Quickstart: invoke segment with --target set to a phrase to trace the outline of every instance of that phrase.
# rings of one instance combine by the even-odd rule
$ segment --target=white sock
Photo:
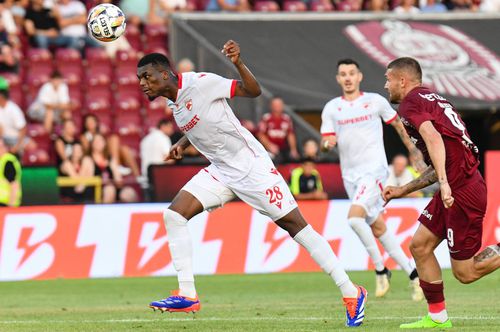
[[[190,234],[187,225],[187,219],[178,213],[169,209],[164,212],[164,221],[166,226],[169,246],[170,251],[174,267],[178,274],[179,290],[179,295],[195,298],[196,296],[196,291],[194,283],[194,276],[192,268],[192,246]]]
[[[326,273],[332,277],[344,297],[358,297],[358,290],[350,280],[344,269],[326,240],[309,225],[308,225],[295,235],[294,240],[305,248],[310,254],[315,261]]]
[[[448,319],[448,315],[446,309],[445,309],[438,313],[429,313],[430,316],[432,320],[439,323],[443,323],[447,321]]]
[[[374,236],[370,227],[366,222],[364,218],[358,217],[352,217],[348,219],[348,221],[351,227],[355,232],[358,236],[365,247],[374,264],[377,271],[383,271],[384,267],[383,258],[379,250]]]
[[[387,230],[383,235],[379,237],[379,239],[385,249],[388,253],[405,272],[409,275],[412,273],[413,269],[410,264],[410,260],[408,258],[405,254],[401,247],[397,242],[395,237],[392,233]]]

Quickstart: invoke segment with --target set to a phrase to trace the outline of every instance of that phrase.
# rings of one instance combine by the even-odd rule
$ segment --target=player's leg
[[[410,279],[410,285],[412,292],[412,299],[416,301],[422,300],[424,296],[419,284],[418,274],[416,268],[412,267],[410,261],[404,252],[402,248],[397,242],[396,238],[392,232],[388,231],[381,213],[379,214],[375,220],[370,226],[375,237],[378,238],[382,245],[385,249],[389,256],[393,258],[398,265],[406,272]]]
[[[171,296],[159,301],[151,302],[150,307],[164,311],[177,312],[175,311],[187,312],[191,311],[194,312],[200,310],[200,303],[198,299],[195,287],[192,263],[192,245],[191,238],[187,224],[188,220],[205,210],[221,206],[228,201],[234,199],[234,194],[220,182],[215,180],[207,171],[202,170],[187,183],[176,196],[169,207],[164,213],[164,221],[166,225],[169,247],[174,267],[178,275],[178,281],[179,287],[178,291],[174,291]]]
[[[442,328],[451,327],[451,323],[448,317],[445,305],[443,280],[440,266],[434,253],[435,249],[443,239],[439,237],[423,224],[420,224],[414,236],[410,245],[410,250],[415,260],[420,280],[420,285],[428,304],[428,315],[418,321],[412,323],[399,325],[402,328],[429,328],[440,327]],[[437,219],[437,213],[434,217]],[[436,223],[438,220],[432,220]]]
[[[363,287],[354,285],[351,281],[340,262],[325,238],[315,231],[304,219],[298,208],[294,208],[291,212],[275,221],[277,225],[287,231],[293,239],[307,250],[315,261],[334,281],[339,288],[344,298],[344,304],[346,307],[346,326],[360,326],[364,319],[364,309],[367,297],[367,292]]]
[[[350,226],[354,231],[357,235],[363,244],[372,260],[376,271],[381,272],[385,270],[383,258],[377,245],[376,240],[372,231],[370,227],[366,221],[367,215],[364,206],[353,203],[350,208],[348,215],[348,221]]]
[[[478,253],[481,246],[482,232],[482,227],[486,206],[487,198],[485,182],[481,178],[461,188],[454,193],[455,203],[449,210],[450,215],[449,222],[447,226],[447,237],[453,272],[455,277],[462,283],[470,283],[496,270],[500,267],[500,260],[498,244],[489,246],[482,251]]]
[[[486,275],[495,271],[500,268],[500,248],[498,244],[486,247],[485,249],[475,256],[466,260],[451,259],[452,269],[454,275],[456,279],[465,284],[471,283],[481,278]]]

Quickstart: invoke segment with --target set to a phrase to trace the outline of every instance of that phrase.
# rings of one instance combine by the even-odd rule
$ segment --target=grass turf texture
[[[5,282],[0,284],[0,331],[253,331],[331,331],[348,330],[344,326],[344,312],[339,291],[327,276],[321,273],[295,273],[288,274],[197,276],[197,287],[202,304],[202,310],[196,314],[154,312],[146,306],[150,301],[160,299],[176,286],[176,278],[138,278]],[[445,271],[444,276],[448,310],[456,331],[496,331],[500,325],[500,310],[498,304],[500,273],[496,273],[470,285],[461,285],[452,276],[450,271]],[[399,331],[399,323],[414,321],[426,313],[426,302],[411,302],[406,275],[397,270],[393,275],[391,291],[382,300],[369,295],[374,293],[374,272],[350,272],[352,280],[366,286],[369,294],[366,312],[367,317],[361,329],[365,331]]]

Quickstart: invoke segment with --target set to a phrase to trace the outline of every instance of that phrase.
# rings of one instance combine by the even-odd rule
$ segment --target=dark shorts
[[[453,259],[460,260],[465,260],[473,257],[480,248],[482,239],[482,226],[487,204],[487,194],[486,185],[480,173],[467,181],[467,184],[455,190],[452,189],[452,195],[455,200],[451,208],[447,209],[444,206],[439,191],[435,194],[433,198],[421,214],[418,220],[424,225],[433,233],[441,239],[447,239],[450,255]]]

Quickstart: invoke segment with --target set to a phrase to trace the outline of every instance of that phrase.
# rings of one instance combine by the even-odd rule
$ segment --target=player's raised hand
[[[391,199],[398,198],[402,197],[404,194],[402,187],[388,186],[383,189],[382,196],[383,200],[385,201],[384,206],[384,207],[388,204]]]
[[[224,54],[230,59],[232,63],[237,64],[240,59],[240,48],[239,44],[232,40],[228,40],[224,45],[221,51]]]
[[[451,189],[447,181],[443,183],[440,183],[440,191],[442,200],[445,207],[445,208],[449,208],[453,205],[454,201],[454,198],[453,198]]]
[[[169,154],[165,159],[164,161],[166,162],[170,160],[180,160],[183,158],[183,154],[184,148],[179,144],[174,144],[171,148]]]

